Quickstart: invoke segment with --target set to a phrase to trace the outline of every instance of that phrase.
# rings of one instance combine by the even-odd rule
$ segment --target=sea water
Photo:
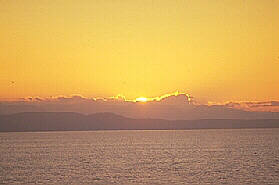
[[[213,129],[211,130],[183,130],[179,131],[169,130],[146,130],[138,131],[134,130],[124,131],[90,131],[58,132],[42,132],[0,133],[0,184],[127,184],[254,184],[279,184],[279,129]]]

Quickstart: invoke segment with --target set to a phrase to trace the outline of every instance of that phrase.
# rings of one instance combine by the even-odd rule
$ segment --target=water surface
[[[0,133],[0,183],[9,184],[82,184],[110,184],[114,183],[121,184],[260,184],[279,184],[279,129],[219,129],[217,130],[196,130],[174,131],[94,131],[58,132]]]

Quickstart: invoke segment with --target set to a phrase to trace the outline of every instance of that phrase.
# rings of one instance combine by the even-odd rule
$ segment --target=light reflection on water
[[[16,133],[0,133],[0,183],[14,184],[12,183],[31,184],[35,183],[52,184],[110,184],[114,183],[121,184],[279,184],[279,129],[242,129],[220,130],[197,130],[175,131],[104,131],[50,132]]]

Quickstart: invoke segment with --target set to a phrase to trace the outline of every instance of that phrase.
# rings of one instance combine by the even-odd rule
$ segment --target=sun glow
[[[147,102],[148,99],[144,97],[138,97],[140,98],[136,98],[136,102]]]

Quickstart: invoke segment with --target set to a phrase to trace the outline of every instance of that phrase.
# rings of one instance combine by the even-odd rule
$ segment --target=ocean
[[[0,184],[204,184],[251,184],[255,185],[274,184],[279,185],[279,129],[205,129],[203,130],[150,130],[94,131],[36,132],[20,132],[0,133]]]

